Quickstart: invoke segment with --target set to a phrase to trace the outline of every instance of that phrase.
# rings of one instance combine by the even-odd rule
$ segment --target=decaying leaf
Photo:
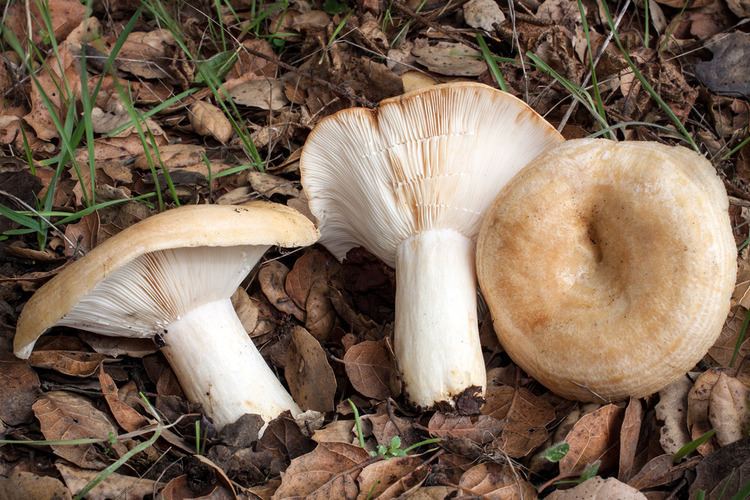
[[[489,463],[477,465],[466,471],[461,477],[459,484],[460,488],[465,488],[475,495],[481,495],[485,498],[516,500],[522,500],[535,498],[536,492],[532,485],[522,478],[517,471],[513,471],[510,466]]]
[[[304,321],[305,317],[305,312],[298,308],[287,294],[284,286],[286,277],[289,272],[288,268],[278,261],[270,261],[262,266],[258,274],[258,280],[261,286],[263,292],[273,306],[281,312],[292,315],[300,321]]]
[[[148,424],[148,420],[134,409],[124,402],[120,400],[117,387],[113,379],[101,368],[99,371],[99,380],[103,394],[112,413],[119,425],[128,432],[133,432]]]
[[[553,500],[577,500],[581,499],[594,500],[608,500],[612,499],[625,500],[645,500],[648,498],[636,489],[614,478],[610,478],[604,479],[598,476],[596,476],[572,488],[564,490],[556,490],[546,498]]]
[[[570,445],[570,450],[560,462],[560,473],[568,473],[581,472],[589,464],[597,460],[602,460],[601,470],[605,470],[615,464],[618,457],[619,431],[623,415],[623,408],[613,404],[609,404],[583,416],[573,427],[564,440]]]
[[[263,172],[254,171],[248,174],[248,180],[254,190],[268,199],[277,194],[290,197],[299,197],[299,187],[295,187],[294,183],[281,177]]]
[[[519,388],[513,394],[510,406],[504,420],[505,424],[500,437],[492,444],[511,457],[518,458],[528,455],[532,451],[543,444],[549,435],[545,427],[555,419],[555,409],[547,402],[535,395],[525,388]]]
[[[721,373],[711,392],[709,403],[709,420],[716,431],[716,439],[722,447],[746,437],[750,428],[750,389],[737,379]]]
[[[504,21],[505,17],[498,4],[493,0],[471,0],[463,5],[464,18],[467,24],[474,28],[480,28],[486,31],[490,32],[494,31],[496,25],[500,25]]]
[[[232,88],[229,93],[233,100],[237,103],[246,106],[275,111],[279,110],[285,106],[288,102],[285,96],[282,81],[277,79],[255,79],[240,84]]]
[[[459,438],[468,439],[479,444],[485,444],[494,440],[502,431],[504,426],[503,422],[487,415],[481,415],[477,417],[449,415],[440,412],[436,412],[429,421],[428,426],[428,430],[432,436],[444,438]]]
[[[231,124],[222,111],[222,110],[212,104],[202,101],[196,101],[191,108],[189,116],[191,124],[196,133],[205,136],[212,136],[223,144],[228,142],[231,138],[233,134],[233,129]]]
[[[157,347],[152,339],[127,338],[117,337],[110,337],[81,331],[78,336],[96,352],[103,355],[116,358],[125,355],[135,358],[142,358],[157,351]]]
[[[696,498],[699,490],[706,491],[705,498],[735,498],[739,491],[747,486],[747,479],[750,474],[750,438],[747,437],[721,448],[707,456],[697,465],[695,481],[690,485],[690,498]]]
[[[354,388],[366,397],[382,400],[392,395],[393,380],[395,375],[395,367],[391,356],[383,340],[379,341],[364,341],[349,348],[344,355],[344,362],[347,375]]]
[[[359,486],[360,494],[358,498],[396,498],[397,495],[387,494],[383,495],[388,490],[392,488],[398,483],[403,480],[422,464],[422,460],[418,457],[408,456],[379,461],[364,467],[357,479]]]
[[[162,485],[152,480],[125,475],[117,473],[113,473],[87,493],[86,500],[106,500],[112,498],[116,498],[124,500],[139,500],[151,494]],[[82,489],[97,476],[98,472],[80,469],[59,462],[55,464],[69,490],[75,494]]]
[[[63,483],[54,477],[37,475],[30,472],[18,471],[6,477],[0,477],[0,497],[4,500],[69,500],[72,498],[70,492]]]
[[[319,342],[304,328],[297,326],[292,330],[292,340],[290,347],[289,360],[285,367],[284,373],[294,399],[303,410],[330,411],[334,410],[334,397],[337,385],[334,373],[327,359],[326,354]]]
[[[669,454],[663,454],[654,458],[644,465],[642,469],[629,480],[627,484],[639,490],[642,490],[664,485],[673,482],[683,475],[685,471],[694,467],[699,462],[699,458],[693,458],[682,462],[678,464],[674,463],[673,455]]]
[[[699,62],[695,68],[696,76],[712,91],[719,94],[746,97],[750,97],[750,80],[747,76],[750,72],[750,34],[739,31],[735,31],[721,37],[719,41],[707,46],[713,53],[713,60],[706,62]]]
[[[293,300],[297,306],[304,309],[306,306],[307,298],[314,282],[320,280],[327,280],[329,275],[336,269],[338,265],[334,258],[328,253],[316,248],[306,249],[304,254],[296,261],[290,272],[287,276],[285,286],[286,291]]]
[[[640,435],[640,430],[643,417],[643,408],[639,399],[631,397],[625,412],[620,432],[620,452],[618,478],[622,481],[627,482],[631,476]]]
[[[436,73],[451,76],[477,76],[488,70],[485,62],[478,58],[479,52],[465,45],[458,43],[441,41],[431,46],[425,39],[417,39],[412,52],[419,63]]]
[[[315,281],[311,287],[306,302],[306,317],[305,326],[316,338],[322,341],[327,340],[336,322],[336,314],[329,297],[330,286],[327,281],[321,279]]]
[[[85,438],[97,438],[106,440],[111,436],[116,434],[116,430],[105,414],[96,408],[85,398],[68,392],[60,391],[52,391],[44,394],[33,406],[33,410],[40,423],[41,430],[47,440],[71,440]],[[94,445],[51,445],[52,450],[58,455],[83,468],[102,469],[107,463],[102,460]]]
[[[277,499],[293,497],[303,497],[313,499],[355,498],[359,490],[356,481],[360,471],[354,467],[361,464],[370,458],[368,452],[358,446],[341,443],[321,443],[310,453],[294,459],[282,476],[282,482],[272,498]]]
[[[691,440],[696,439],[712,429],[712,425],[709,418],[710,400],[712,390],[719,378],[720,372],[715,369],[710,369],[700,375],[696,380],[693,386],[688,393],[688,401],[687,422],[690,433]],[[713,440],[705,443],[698,447],[698,452],[705,456],[714,450]]]
[[[318,443],[327,442],[338,442],[350,444],[354,444],[353,441],[355,439],[353,431],[354,427],[354,421],[350,420],[340,420],[329,423],[324,427],[315,431],[312,437],[313,440]]]
[[[682,376],[659,392],[659,402],[655,407],[656,418],[664,423],[660,430],[660,444],[666,453],[675,453],[691,440],[687,427],[687,419],[688,394],[693,384],[687,376]]]
[[[0,393],[0,420],[10,425],[18,425],[30,420],[33,415],[32,406],[39,394],[40,381],[35,371],[31,369],[26,361],[16,359],[14,360],[0,360],[0,385],[3,389]]]
[[[246,332],[250,334],[254,331],[258,323],[259,311],[259,307],[255,302],[248,294],[245,290],[246,289],[239,287],[231,297],[232,304]]]

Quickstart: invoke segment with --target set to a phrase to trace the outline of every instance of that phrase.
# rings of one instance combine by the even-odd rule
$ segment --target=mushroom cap
[[[318,238],[318,233],[312,222],[300,213],[284,205],[267,202],[253,202],[242,205],[203,205],[185,206],[157,214],[127,228],[96,247],[81,259],[70,264],[37,291],[26,304],[19,317],[14,342],[14,351],[18,357],[28,358],[37,339],[48,329],[54,326],[106,277],[139,257],[152,252],[182,248],[243,246],[250,245],[278,245],[284,247],[293,247],[313,244]]]
[[[640,397],[656,392],[692,368],[714,343],[727,316],[736,276],[736,248],[729,219],[727,194],[712,165],[705,158],[688,149],[652,143],[585,139],[569,141],[535,159],[504,188],[485,217],[477,243],[477,269],[480,286],[490,309],[498,338],[512,359],[529,374],[557,394],[582,401],[615,400],[629,396]]]
[[[321,241],[338,259],[343,259],[349,249],[362,245],[392,267],[395,263],[396,249],[402,241],[419,232],[432,229],[452,229],[472,239],[476,236],[483,214],[503,185],[529,161],[548,147],[564,140],[560,134],[525,103],[511,95],[482,84],[462,82],[433,86],[382,101],[377,109],[354,108],[343,110],[323,119],[311,133],[303,149],[300,165],[302,181],[311,209],[321,228]]]

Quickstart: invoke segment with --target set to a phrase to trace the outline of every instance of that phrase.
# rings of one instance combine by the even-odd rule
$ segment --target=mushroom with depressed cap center
[[[728,212],[728,197],[710,162],[691,150],[654,143],[582,139],[569,141],[535,159],[503,189],[484,220],[477,243],[477,270],[481,289],[491,311],[496,332],[504,349],[519,366],[554,392],[571,399],[597,402],[644,396],[656,392],[692,368],[714,344],[726,319],[736,278],[736,250]]]
[[[18,357],[28,358],[37,339],[52,326],[62,325],[112,336],[147,338],[160,336],[165,344],[162,349],[188,398],[199,403],[219,428],[247,413],[260,414],[267,423],[287,409],[296,415],[300,410],[266,363],[245,331],[230,302],[231,295],[271,245],[290,247],[309,245],[318,240],[317,230],[306,217],[283,205],[254,201],[242,206],[201,205],[177,208],[146,219],[118,233],[66,268],[37,291],[26,304],[20,316],[14,341],[14,351]]]
[[[530,160],[551,145],[561,142],[562,137],[526,104],[511,95],[481,84],[456,83],[435,86],[383,101],[376,110],[356,108],[344,110],[322,120],[311,133],[303,149],[300,166],[302,182],[321,231],[321,242],[340,260],[351,247],[362,246],[396,269],[397,284],[395,330],[395,351],[409,399],[426,408],[440,402],[451,402],[466,390],[479,394],[487,381],[478,334],[474,258],[474,239],[484,212],[504,184]]]

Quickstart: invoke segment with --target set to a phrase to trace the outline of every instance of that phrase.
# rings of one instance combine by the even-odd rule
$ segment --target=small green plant
[[[596,476],[598,472],[601,465],[601,460],[598,460],[586,466],[586,467],[583,471],[578,478],[567,480],[561,480],[556,482],[555,485],[564,485],[568,484],[577,485],[582,483]]]
[[[570,445],[566,442],[562,442],[551,446],[544,450],[543,457],[550,462],[555,463],[559,462],[561,460],[566,456],[570,449]]]
[[[715,435],[716,431],[715,429],[712,429],[690,442],[681,447],[673,456],[673,462],[676,463],[680,461],[687,456],[692,453],[699,447],[703,444],[707,442]]]

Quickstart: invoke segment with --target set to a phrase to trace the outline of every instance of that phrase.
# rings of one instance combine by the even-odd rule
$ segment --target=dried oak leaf
[[[671,483],[681,477],[685,471],[694,467],[700,462],[700,458],[696,457],[675,465],[672,454],[663,454],[654,458],[644,465],[642,469],[628,481],[628,485],[640,490],[656,487]]]
[[[106,401],[115,419],[122,428],[129,432],[133,432],[148,424],[148,420],[134,409],[120,399],[117,386],[111,376],[106,373],[102,367],[99,371],[99,382]]]
[[[0,497],[4,500],[70,500],[72,496],[70,492],[61,481],[53,477],[47,476],[40,476],[29,472],[17,471],[6,477],[0,477]]]
[[[620,433],[620,453],[618,475],[617,477],[622,481],[627,482],[631,476],[640,435],[640,431],[643,417],[643,408],[639,399],[631,397],[627,407],[626,408]]]
[[[695,480],[690,486],[690,497],[695,499],[699,490],[704,490],[707,498],[733,498],[741,489],[745,488],[750,477],[750,438],[745,438],[719,449],[701,460],[696,469],[697,474]]]
[[[286,293],[284,284],[289,270],[285,265],[278,261],[270,261],[262,266],[258,274],[258,279],[262,291],[272,305],[278,310],[284,313],[292,315],[300,321],[304,321],[305,317],[305,313],[299,308]]]
[[[365,341],[354,345],[347,350],[343,359],[347,375],[355,390],[367,397],[379,400],[383,400],[397,393],[391,389],[398,386],[393,383],[396,372],[393,360],[383,340],[378,341]]]
[[[406,456],[382,460],[371,464],[363,468],[357,479],[359,486],[360,494],[359,498],[396,498],[408,488],[404,481],[408,479],[415,480],[411,475],[424,462],[417,456]],[[429,470],[423,469],[422,480]]]
[[[518,388],[513,395],[510,406],[504,420],[505,424],[501,434],[492,445],[499,448],[510,457],[519,458],[527,455],[545,442],[548,436],[546,426],[554,420],[555,412],[550,403],[540,398],[524,388]]]
[[[587,465],[597,460],[602,460],[601,470],[606,470],[616,463],[618,456],[619,433],[624,411],[624,409],[613,404],[608,404],[591,413],[584,415],[573,427],[564,440],[570,445],[570,450],[560,462],[560,470],[561,474],[581,472]]]
[[[277,499],[292,497],[304,497],[310,499],[355,498],[359,491],[356,481],[360,471],[355,467],[370,459],[368,452],[358,446],[341,443],[321,443],[310,453],[294,459],[282,476],[282,482],[272,498]]]
[[[190,121],[194,131],[199,134],[205,136],[212,136],[223,144],[227,143],[231,138],[233,134],[233,129],[231,124],[221,109],[211,104],[204,101],[196,101],[191,107],[189,115]]]
[[[33,406],[33,410],[40,423],[41,431],[47,440],[69,440],[85,438],[97,438],[106,440],[112,435],[116,435],[116,430],[105,414],[93,406],[89,400],[77,395],[62,391],[51,391],[41,396]],[[94,445],[51,445],[52,450],[59,456],[83,468],[98,469],[105,467],[106,463],[102,460]]]
[[[748,434],[750,427],[750,389],[737,379],[721,373],[711,392],[709,404],[709,420],[716,432],[716,439],[720,445],[724,446],[739,440]]]
[[[0,393],[0,421],[13,426],[29,421],[33,417],[32,406],[39,394],[40,381],[35,371],[30,367],[26,361],[18,360],[0,360],[0,385],[3,389]]]
[[[106,356],[97,353],[61,350],[40,350],[32,352],[29,361],[33,367],[51,369],[63,374],[78,377],[89,377],[95,373]]]
[[[338,420],[328,424],[322,428],[314,431],[312,438],[316,443],[329,442],[338,442],[352,444],[355,436],[353,432],[354,426],[354,421],[350,420]]]
[[[105,500],[113,498],[124,500],[139,500],[151,494],[162,485],[153,480],[113,473],[87,493],[86,500]],[[90,471],[77,468],[59,462],[55,464],[69,490],[75,494],[82,489],[98,475],[98,471]]]
[[[295,326],[292,332],[292,341],[289,348],[288,361],[285,366],[284,373],[292,395],[294,399],[303,410],[314,410],[324,412],[333,410],[335,406],[334,399],[337,385],[335,375],[329,363],[325,352],[318,340],[302,327]]]
[[[608,500],[612,499],[623,500],[645,500],[648,498],[636,489],[614,478],[610,478],[604,479],[598,476],[587,480],[573,488],[562,490],[556,490],[546,498],[553,500],[578,500],[582,499],[593,500]]]
[[[660,444],[666,453],[675,453],[692,439],[687,431],[687,420],[688,394],[692,386],[690,379],[686,376],[682,376],[659,392],[659,402],[655,407],[656,418],[664,423],[660,430]]]
[[[479,444],[486,444],[492,441],[499,436],[504,427],[504,422],[484,414],[477,417],[449,415],[437,411],[430,420],[427,427],[430,434],[442,438],[460,438],[467,439]]]
[[[533,486],[524,479],[508,465],[502,465],[491,463],[475,465],[463,474],[459,482],[459,487],[470,491],[472,495],[479,495],[483,498],[509,500],[522,500],[536,498],[536,492]]]
[[[170,61],[168,55],[175,43],[173,35],[167,29],[159,29],[148,32],[131,32],[119,51],[116,64],[119,69],[140,77],[150,79],[162,79],[171,80],[169,68]]]

